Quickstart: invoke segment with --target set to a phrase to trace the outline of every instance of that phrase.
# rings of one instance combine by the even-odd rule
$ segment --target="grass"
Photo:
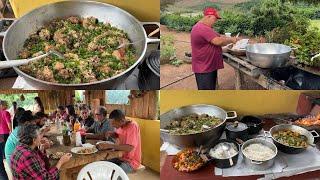
[[[320,20],[312,20],[311,22],[311,26],[318,27],[320,30]]]

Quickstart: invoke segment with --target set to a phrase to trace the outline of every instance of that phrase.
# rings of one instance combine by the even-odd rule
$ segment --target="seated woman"
[[[22,107],[15,115],[15,117],[18,123],[18,125],[9,136],[7,141],[5,145],[5,155],[7,163],[10,165],[10,158],[16,147],[19,143],[19,140],[18,133],[20,129],[24,124],[28,124],[33,122],[35,124],[34,118],[31,111],[25,111]]]
[[[29,125],[22,126],[19,132],[20,143],[14,152],[11,157],[11,167],[14,179],[21,180],[45,179],[48,180],[55,180],[59,179],[59,170],[63,164],[69,161],[71,157],[70,153],[63,155],[58,162],[55,167],[50,167],[44,162],[49,162],[45,154],[45,150],[42,145],[41,142],[43,135],[40,131],[39,126],[32,124],[27,124]],[[37,148],[40,147],[40,149]]]
[[[124,152],[121,158],[117,158],[109,160],[109,161],[119,165],[127,174],[139,168],[141,161],[141,148],[140,129],[137,123],[126,119],[124,113],[120,110],[115,110],[110,113],[109,118],[113,127],[116,128],[116,132],[107,132],[105,137],[110,137],[117,138],[118,143],[114,144],[101,143],[97,145],[98,150],[112,149],[119,150]]]

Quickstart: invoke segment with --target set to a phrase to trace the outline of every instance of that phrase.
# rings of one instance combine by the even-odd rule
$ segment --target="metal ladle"
[[[31,62],[39,60],[53,54],[54,55],[58,56],[60,59],[64,59],[64,56],[59,52],[55,50],[49,50],[48,52],[44,54],[33,58],[23,59],[15,60],[5,61],[1,61],[0,64],[0,69],[3,69],[10,68],[18,66],[25,65]]]
[[[123,47],[135,44],[144,40],[145,39],[139,39],[141,40],[137,40],[133,42],[125,43],[120,44],[116,49],[117,50],[123,48]],[[160,32],[160,28],[157,28],[157,29],[153,31],[149,34],[148,33],[148,37],[150,37],[154,35],[159,32]]]
[[[223,150],[226,152],[227,152],[227,153],[229,157],[229,162],[232,167],[234,163],[231,157],[230,151],[229,151],[231,147],[230,146],[229,144],[224,143],[221,145]]]

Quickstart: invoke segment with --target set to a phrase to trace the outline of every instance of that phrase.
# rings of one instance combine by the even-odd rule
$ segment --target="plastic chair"
[[[98,161],[86,165],[86,166],[82,168],[77,177],[77,180],[116,180],[120,179],[125,180],[129,180],[129,178],[126,173],[122,170],[122,168],[115,164],[107,161]]]

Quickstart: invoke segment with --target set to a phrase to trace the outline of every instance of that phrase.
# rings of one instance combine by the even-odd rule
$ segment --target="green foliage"
[[[240,32],[243,35],[249,35],[249,36],[253,35],[253,33],[252,28],[253,30],[252,23],[252,17],[248,14],[241,13],[233,11],[225,11],[221,13],[222,19],[216,22],[214,26],[214,29],[218,32],[223,34],[227,32],[229,32],[233,34],[236,34]]]
[[[300,33],[296,33],[288,40],[284,43],[297,48],[294,51],[295,55],[300,63],[307,64],[307,65],[320,67],[320,57],[316,58],[312,61],[311,62],[311,57],[312,57],[320,52],[320,45],[319,47],[320,41],[320,32],[318,28],[312,27],[314,28],[309,28],[306,32],[302,34]]]
[[[174,37],[170,35],[161,35],[161,46],[160,59],[165,61],[167,62],[171,61],[171,60],[176,58],[175,52],[176,50],[174,46]]]
[[[310,25],[310,20],[307,18],[303,16],[295,16],[295,18],[293,21],[282,27],[279,27],[275,28],[271,31],[266,33],[266,37],[268,42],[283,43],[287,40],[291,38],[293,36],[297,34],[304,34],[307,32],[308,28]]]
[[[277,27],[281,27],[280,28],[293,21],[294,17],[293,11],[292,11],[291,7],[286,4],[284,4],[279,0],[264,0],[261,2],[261,6],[254,7],[251,12],[253,17],[253,22],[252,22],[254,34],[257,35],[265,35],[265,33],[272,30]]]
[[[218,10],[221,10],[220,4],[219,6],[217,3],[213,2],[206,0],[208,1],[206,1],[199,5],[192,7],[191,8],[195,10],[203,11],[203,9],[205,9],[207,7],[212,7]]]
[[[319,4],[320,2],[319,0],[281,0],[284,2],[288,2],[299,3],[304,2],[302,3],[315,4]]]
[[[183,61],[176,58],[172,60],[171,59],[170,64],[178,67],[179,66],[184,63],[183,62]]]
[[[259,6],[259,5],[261,1],[262,0],[250,0],[252,1],[248,1],[236,4],[235,6],[234,4],[234,8],[243,12],[246,12],[251,11],[252,8],[258,6]]]
[[[34,102],[34,98],[39,95],[36,93],[26,93],[22,95],[24,95],[25,99],[26,100],[22,101],[20,99],[21,94],[0,94],[0,100],[3,100],[8,102],[8,107],[9,109],[12,105],[12,102],[16,101],[18,106],[18,107],[22,107],[26,109],[32,110],[32,109]]]
[[[175,13],[171,13],[173,14],[168,14],[162,15],[160,19],[160,23],[164,25],[167,25],[168,28],[173,29],[179,31],[184,31],[188,32],[191,31],[193,25],[197,23],[201,18],[201,16],[200,15],[196,16],[189,15],[183,16],[181,14]]]

